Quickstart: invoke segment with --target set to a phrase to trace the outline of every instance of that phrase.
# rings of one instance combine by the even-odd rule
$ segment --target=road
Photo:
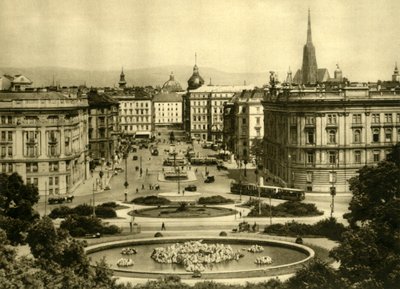
[[[157,178],[163,169],[162,163],[167,154],[163,151],[171,147],[167,144],[158,144],[160,156],[151,156],[149,149],[142,149],[134,153],[130,153],[127,159],[127,180],[129,184],[127,195],[128,201],[140,196],[156,195],[161,192],[178,192],[178,186],[176,182],[162,182]],[[141,223],[142,230],[157,230],[162,222],[166,222],[171,229],[176,230],[207,229],[222,229],[233,228],[241,221],[239,213],[235,216],[201,219],[164,219],[136,218],[135,222]],[[197,190],[202,196],[221,195],[235,200],[238,204],[241,196],[230,194],[230,184],[232,180],[228,178],[228,171],[218,171],[215,166],[207,168],[211,175],[215,175],[216,182],[209,184],[204,183],[205,166],[192,166],[191,170],[196,174],[196,181],[181,182],[181,191],[189,184],[197,185]],[[112,177],[110,181],[111,190],[95,192],[95,204],[112,201],[125,202],[125,171]],[[324,216],[318,217],[295,218],[300,222],[313,223],[330,215],[332,198],[328,193],[324,194],[307,192],[305,202],[315,203],[318,208],[324,212]],[[82,203],[92,204],[93,196],[93,185],[95,178],[99,178],[97,170],[88,180],[77,189],[73,203],[65,204],[72,207]],[[348,211],[348,205],[351,198],[349,194],[343,195],[339,194],[335,196],[334,216],[341,222],[345,222],[342,217],[344,213]],[[133,208],[140,208],[135,205],[129,205],[129,209],[118,212],[120,219],[106,220],[128,229],[130,218],[125,214]],[[36,207],[41,214],[48,213],[55,207],[60,205],[45,205],[43,196]],[[214,151],[201,148],[200,144],[194,143],[195,154],[203,155],[214,154]],[[250,223],[256,222],[262,226],[271,223],[269,218],[246,218]],[[184,151],[189,145],[187,144],[175,144],[176,151]],[[292,219],[284,218],[272,218],[273,223],[283,223]],[[160,191],[150,190],[149,184],[160,184]],[[141,162],[143,172],[142,176],[134,167],[140,167]],[[244,218],[248,211],[244,209],[238,209]],[[272,205],[278,204],[283,200],[272,200]],[[125,163],[123,159],[119,166],[125,170]],[[242,196],[242,201],[248,200],[249,196]],[[134,155],[138,155],[138,160],[132,160]],[[247,174],[255,174],[250,169]],[[190,193],[185,193],[187,198]],[[104,177],[108,177],[106,172]]]

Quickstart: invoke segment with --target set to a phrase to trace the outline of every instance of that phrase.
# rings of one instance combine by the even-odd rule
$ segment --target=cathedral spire
[[[308,10],[308,21],[307,36],[307,43],[312,43],[312,36],[311,27],[311,23],[310,8]]]

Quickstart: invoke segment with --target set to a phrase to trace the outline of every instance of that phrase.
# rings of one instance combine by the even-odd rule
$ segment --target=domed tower
[[[197,54],[195,54],[195,64],[193,69],[193,73],[191,77],[189,78],[188,83],[188,89],[191,90],[196,89],[204,84],[204,79],[200,76],[198,67],[197,66]]]
[[[171,72],[169,80],[163,84],[162,89],[163,91],[168,92],[177,92],[182,91],[182,88],[179,82],[175,80],[173,72]]]
[[[123,71],[123,67],[120,75],[119,85],[119,89],[120,88],[122,89],[126,87],[126,84],[125,75]]]

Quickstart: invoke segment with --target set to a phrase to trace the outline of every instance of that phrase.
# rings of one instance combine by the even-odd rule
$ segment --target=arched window
[[[380,140],[380,130],[378,129],[373,129],[372,136],[372,141],[375,142],[379,142]]]

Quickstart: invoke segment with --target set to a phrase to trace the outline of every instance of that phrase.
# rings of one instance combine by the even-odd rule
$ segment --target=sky
[[[400,61],[400,40],[398,36],[400,24],[400,1],[396,0],[314,0],[151,0],[14,0],[2,1],[0,12],[0,67],[28,67],[49,66],[73,68],[88,70],[118,70],[122,67],[130,69],[174,65],[193,65],[196,52],[198,67],[211,67],[228,72],[260,72],[277,71],[279,78],[284,78],[289,67],[294,72],[301,66],[303,45],[306,41],[308,7],[311,11],[313,41],[316,51],[318,67],[328,68],[332,76],[338,62],[345,76],[354,81],[371,81],[390,79],[396,61]]]

